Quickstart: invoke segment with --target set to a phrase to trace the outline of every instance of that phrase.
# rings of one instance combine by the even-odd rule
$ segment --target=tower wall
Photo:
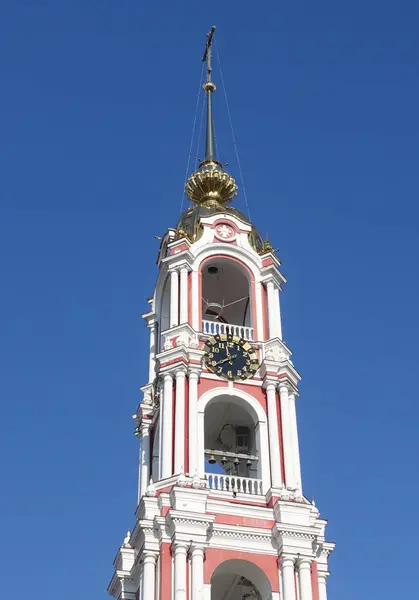
[[[146,600],[240,600],[244,597],[265,600],[326,600],[328,556],[335,546],[325,541],[325,524],[316,507],[303,496],[295,405],[300,378],[291,360],[291,352],[283,340],[279,297],[285,280],[279,269],[279,262],[269,247],[259,253],[251,243],[253,227],[232,214],[222,213],[200,218],[195,237],[170,229],[163,239],[158,259],[159,275],[149,311],[144,317],[150,332],[149,378],[135,416],[136,434],[140,440],[139,489],[135,526],[118,552],[109,592],[116,598]],[[257,356],[257,367],[250,373],[251,357]],[[243,361],[235,367],[237,358]]]

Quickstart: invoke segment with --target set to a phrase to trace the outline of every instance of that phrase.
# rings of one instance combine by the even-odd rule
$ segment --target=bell
[[[221,464],[224,466],[226,465],[228,461],[227,462],[227,457],[225,456],[223,456],[221,460]]]
[[[209,461],[208,459],[209,464],[215,464],[216,462],[215,456],[212,454],[211,456],[210,454]]]
[[[249,469],[252,465],[252,462],[249,458],[246,462],[247,469],[248,467]]]
[[[239,466],[240,462],[239,458],[236,457],[234,461],[234,465],[237,467]]]

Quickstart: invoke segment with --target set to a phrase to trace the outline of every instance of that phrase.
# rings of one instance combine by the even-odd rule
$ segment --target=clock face
[[[219,376],[232,380],[244,380],[253,377],[259,366],[256,352],[250,343],[237,336],[222,334],[209,337],[205,344],[205,360],[207,368]]]

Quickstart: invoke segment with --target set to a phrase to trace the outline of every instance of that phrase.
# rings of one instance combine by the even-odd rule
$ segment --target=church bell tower
[[[252,222],[230,204],[237,193],[236,181],[216,158],[211,104],[216,87],[212,80],[211,49],[215,28],[208,34],[204,58],[208,68],[204,87],[207,105],[206,153],[205,158],[186,183],[186,195],[192,201],[174,229],[169,229],[162,239],[158,257],[158,276],[155,290],[144,318],[150,333],[148,382],[142,388],[142,398],[134,416],[140,447],[138,503],[134,530],[128,533],[114,560],[115,571],[107,591],[119,600],[327,600],[328,557],[335,545],[325,540],[325,523],[315,505],[303,496],[296,412],[300,376],[291,359],[291,351],[282,339],[281,295],[285,280],[280,269],[280,263],[268,241],[264,241]]]

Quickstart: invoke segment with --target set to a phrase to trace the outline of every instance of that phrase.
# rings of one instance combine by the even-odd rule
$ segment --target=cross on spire
[[[215,26],[212,26],[210,31],[207,36],[205,51],[203,56],[202,61],[207,63],[207,79],[203,87],[207,94],[207,117],[206,140],[206,147],[205,162],[215,160],[215,141],[212,108],[212,94],[217,89],[211,78],[212,72],[212,41],[216,28]]]

